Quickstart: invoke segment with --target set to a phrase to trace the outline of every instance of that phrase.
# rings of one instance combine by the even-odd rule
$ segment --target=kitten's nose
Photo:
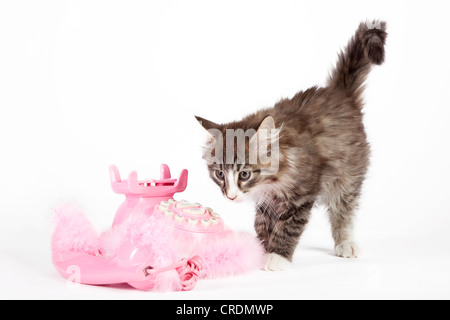
[[[238,196],[230,197],[227,195],[225,196],[230,200],[235,200],[237,197]]]

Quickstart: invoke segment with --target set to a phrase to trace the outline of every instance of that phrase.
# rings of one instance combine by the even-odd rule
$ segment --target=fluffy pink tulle
[[[54,252],[75,251],[103,257],[107,259],[114,259],[119,253],[121,247],[128,242],[137,247],[145,248],[146,258],[155,270],[164,270],[164,272],[154,272],[151,289],[160,290],[189,290],[198,278],[209,278],[230,276],[258,269],[262,263],[263,250],[258,240],[250,234],[228,230],[217,234],[202,234],[186,232],[175,228],[165,219],[152,216],[142,216],[132,219],[101,234],[95,231],[91,224],[80,211],[72,206],[61,206],[54,210],[55,231],[52,240],[52,248]]]
[[[224,235],[210,237],[207,243],[200,244],[193,249],[194,254],[203,257],[208,268],[208,278],[222,277],[244,273],[250,270],[258,269],[262,264],[263,250],[259,241],[253,236],[247,233],[241,232],[235,232],[229,231]]]
[[[82,214],[80,209],[73,205],[61,205],[55,209],[52,219],[55,226],[54,232],[52,238],[52,251],[64,251],[69,250],[77,252],[85,252],[94,255],[100,254],[101,249],[99,236],[91,224],[83,214]]]

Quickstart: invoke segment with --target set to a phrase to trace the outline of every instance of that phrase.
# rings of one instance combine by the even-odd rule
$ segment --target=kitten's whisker
[[[262,195],[257,194],[253,196],[255,200],[258,205],[262,210],[261,211],[265,214],[269,215],[273,220],[278,220],[280,215],[280,214],[277,209],[272,203],[272,202]]]

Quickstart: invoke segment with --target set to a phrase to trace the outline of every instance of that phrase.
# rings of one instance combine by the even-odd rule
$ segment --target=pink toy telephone
[[[136,171],[131,172],[127,179],[122,180],[117,167],[113,165],[109,168],[112,188],[114,192],[125,195],[125,200],[116,213],[111,230],[98,234],[82,213],[69,205],[55,209],[56,226],[52,239],[52,249],[53,263],[60,274],[67,279],[85,284],[103,285],[108,284],[127,283],[136,288],[144,290],[189,290],[194,287],[198,279],[232,275],[259,268],[263,253],[260,243],[254,236],[244,233],[233,232],[226,227],[221,217],[211,209],[185,200],[177,201],[172,198],[174,194],[186,190],[188,170],[183,170],[178,179],[172,179],[168,165],[162,164],[160,179],[138,180]]]

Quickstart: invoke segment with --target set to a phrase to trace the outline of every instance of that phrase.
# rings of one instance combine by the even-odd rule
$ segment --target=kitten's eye
[[[216,177],[220,180],[224,180],[224,172],[220,170],[216,170],[215,173]]]
[[[241,181],[245,181],[249,179],[251,175],[251,172],[249,171],[241,171],[239,174],[239,178]]]

